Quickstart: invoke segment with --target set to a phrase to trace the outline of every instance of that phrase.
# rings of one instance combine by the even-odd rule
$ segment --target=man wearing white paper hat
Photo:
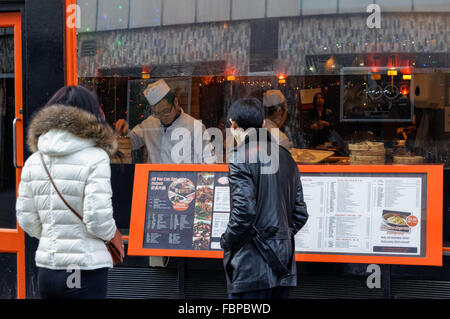
[[[123,119],[119,119],[115,125],[116,132],[122,135],[127,135],[131,140],[131,149],[136,150],[145,145],[147,149],[149,163],[215,163],[214,150],[204,126],[200,121],[183,112],[174,93],[164,80],[159,80],[151,84],[144,90],[144,94],[150,105],[152,113],[149,117],[129,131],[128,123]]]
[[[265,92],[263,96],[263,103],[265,114],[265,122],[264,127],[269,130],[280,145],[288,150],[292,148],[292,144],[288,137],[279,129],[284,126],[288,113],[288,109],[286,100],[284,96],[280,90],[270,90]],[[274,131],[278,129],[278,134]]]

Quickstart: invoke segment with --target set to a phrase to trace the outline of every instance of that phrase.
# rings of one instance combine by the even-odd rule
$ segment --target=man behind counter
[[[144,93],[146,98],[150,104],[152,113],[149,117],[129,131],[129,126],[126,120],[120,119],[116,122],[115,127],[117,133],[121,135],[127,135],[131,140],[131,149],[136,150],[145,145],[148,152],[148,162],[153,163],[215,163],[214,149],[209,139],[204,140],[205,126],[198,120],[183,112],[182,108],[179,106],[178,99],[164,80],[159,80],[148,85]],[[189,143],[189,145],[184,145],[180,148],[180,135],[176,129],[183,128],[190,132],[190,139],[182,138],[183,143]],[[195,141],[201,144],[202,148],[194,147]],[[182,149],[181,156],[179,151],[174,149],[175,146]]]
[[[286,100],[284,96],[280,90],[270,90],[265,92],[263,96],[263,103],[265,115],[265,121],[264,128],[268,129],[276,139],[276,135],[273,134],[273,129],[278,129],[282,128],[286,120],[288,113],[288,109]],[[278,144],[288,150],[292,148],[292,144],[288,137],[280,129],[278,132]]]

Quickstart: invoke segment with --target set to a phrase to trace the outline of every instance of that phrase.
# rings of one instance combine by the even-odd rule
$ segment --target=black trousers
[[[290,294],[292,287],[274,287],[276,288],[260,290],[229,294],[229,299],[289,299]]]
[[[107,295],[107,290],[108,268],[103,268],[92,270],[82,270],[69,272],[65,270],[54,270],[43,268],[38,268],[38,282],[40,294],[42,299],[105,299]]]

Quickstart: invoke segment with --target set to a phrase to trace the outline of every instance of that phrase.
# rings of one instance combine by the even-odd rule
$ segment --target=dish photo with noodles
[[[385,223],[389,226],[400,227],[405,228],[409,228],[408,223],[407,225],[406,218],[410,215],[409,213],[389,212],[383,214],[383,219]]]
[[[184,178],[178,178],[170,184],[168,192],[168,196],[170,201],[174,204],[179,203],[183,203],[187,204],[191,203],[195,196],[195,187],[191,180]]]

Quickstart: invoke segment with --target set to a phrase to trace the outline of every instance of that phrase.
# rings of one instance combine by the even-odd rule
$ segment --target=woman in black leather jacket
[[[224,265],[230,298],[288,298],[290,288],[297,285],[294,235],[301,229],[308,219],[307,209],[304,201],[299,171],[289,152],[270,140],[270,133],[265,129],[261,129],[264,118],[262,104],[257,99],[240,99],[231,105],[228,115],[232,132],[238,144],[234,150],[229,165],[229,175],[231,202],[231,213],[227,228],[221,239],[221,245],[224,250]],[[258,140],[257,144],[252,142]]]

